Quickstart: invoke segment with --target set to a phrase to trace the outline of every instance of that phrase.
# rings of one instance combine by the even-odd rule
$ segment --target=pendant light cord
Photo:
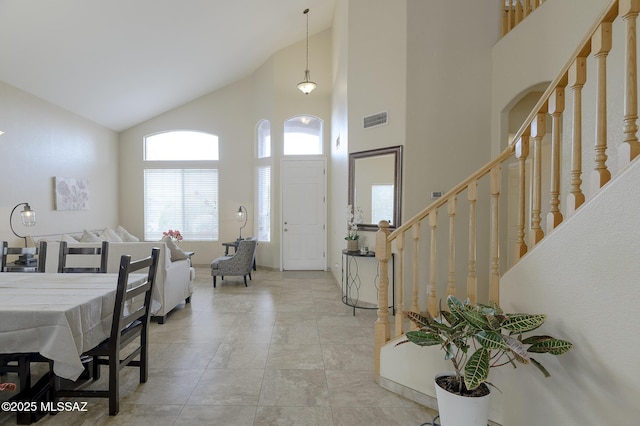
[[[309,61],[309,18],[308,14],[309,10],[308,8],[303,11],[303,12],[306,16],[307,20],[306,25],[306,71],[308,71],[309,67],[308,65]]]

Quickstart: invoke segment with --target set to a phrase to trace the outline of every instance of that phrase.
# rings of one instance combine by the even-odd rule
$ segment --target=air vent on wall
[[[387,124],[388,116],[388,112],[383,112],[375,114],[363,118],[363,125],[365,129],[368,128],[375,127]]]

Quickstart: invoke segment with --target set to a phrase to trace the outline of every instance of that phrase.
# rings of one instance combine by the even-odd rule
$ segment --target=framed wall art
[[[88,180],[60,177],[55,177],[55,196],[56,210],[89,210],[89,184]]]

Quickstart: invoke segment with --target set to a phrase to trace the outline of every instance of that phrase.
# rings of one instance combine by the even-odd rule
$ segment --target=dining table
[[[118,275],[117,273],[0,273],[0,354],[37,353],[53,362],[53,372],[59,377],[75,381],[85,370],[80,357],[82,353],[96,346],[110,336]],[[129,287],[146,279],[146,274],[131,274],[129,278]]]

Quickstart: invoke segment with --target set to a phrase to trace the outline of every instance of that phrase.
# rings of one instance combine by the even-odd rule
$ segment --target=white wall
[[[331,142],[333,179],[331,183],[332,223],[330,246],[330,265],[336,280],[341,282],[341,252],[346,246],[347,218],[346,214],[348,182],[348,153],[405,144],[406,106],[406,0],[390,2],[379,0],[344,0],[337,2],[334,20],[334,82],[333,118],[334,126]],[[363,128],[363,117],[388,110],[389,120],[387,125],[368,129]],[[375,297],[372,278],[375,274],[375,262],[367,262],[361,270]],[[364,232],[360,235],[369,247],[375,247],[375,235],[371,232]]]
[[[142,236],[144,228],[143,215],[144,182],[143,173],[143,136],[159,132],[174,130],[195,130],[214,134],[219,137],[219,159],[218,163],[219,177],[219,228],[220,242],[234,240],[238,237],[239,225],[235,218],[235,213],[240,205],[244,205],[250,212],[244,234],[253,229],[253,147],[254,125],[247,111],[251,109],[251,80],[245,79],[216,92],[204,96],[181,107],[122,132],[120,136],[120,168],[121,180],[120,185],[121,223],[133,234]],[[195,251],[194,264],[207,263],[223,253],[222,244],[209,242],[188,242],[189,236],[185,235],[186,240],[180,244],[186,250]]]
[[[430,193],[434,191],[446,192],[490,160],[491,128],[491,52],[499,36],[500,23],[497,8],[489,7],[486,2],[451,2],[446,0],[424,1],[408,1],[407,18],[407,123],[406,127],[403,218],[408,219],[431,203]],[[480,296],[487,292],[488,282],[488,244],[488,197],[480,197],[478,201],[478,245],[477,272]],[[448,219],[445,213],[440,213],[437,247],[438,265],[437,271],[438,294],[445,294],[448,270]],[[428,226],[422,224],[421,233],[419,274],[420,292],[425,293],[429,280],[430,235]],[[468,268],[467,241],[457,241],[456,274],[460,295],[466,291],[466,277]],[[456,235],[462,238],[468,235],[467,194],[459,195],[456,219]],[[413,243],[406,243],[405,259],[413,258]],[[405,279],[412,280],[413,274],[410,265],[406,265]],[[410,302],[406,296],[406,308]]]
[[[640,226],[640,198],[636,195],[640,177],[640,163],[636,161],[588,203],[587,208],[581,209],[550,238],[545,240],[529,253],[521,264],[504,275],[501,282],[501,304],[508,311],[547,313],[548,318],[542,331],[573,342],[574,350],[560,357],[538,357],[552,375],[547,380],[534,369],[496,371],[495,380],[502,390],[502,424],[527,424],[527,420],[544,411],[555,424],[605,424],[628,425],[637,423],[640,413],[637,396],[640,392],[640,366],[635,355],[640,352],[640,341],[635,336],[640,327],[640,317],[637,313],[637,302],[640,298],[638,283],[640,264],[629,255],[640,251],[640,242],[636,231]]]
[[[348,186],[348,151],[349,147],[348,90],[347,83],[349,68],[348,62],[349,52],[349,10],[347,1],[337,1],[335,6],[332,31],[332,77],[333,81],[331,138],[329,144],[331,156],[329,181],[328,186],[332,208],[329,217],[329,265],[337,281],[341,281],[341,265],[340,254],[346,245],[344,238],[346,234],[346,210]]]
[[[20,235],[39,235],[81,231],[85,229],[101,229],[106,226],[115,227],[118,223],[118,190],[117,137],[116,133],[0,81],[0,129],[6,133],[0,136],[0,155],[5,185],[0,185],[0,240],[6,240],[13,244],[22,244],[22,240],[16,238],[10,230],[8,220],[12,208],[19,203],[28,202],[36,212],[37,224],[31,228],[26,228],[21,224],[19,212],[14,215],[14,227]],[[78,211],[56,211],[53,180],[56,176],[88,180],[90,192],[89,209]]]
[[[215,134],[219,137],[220,159],[218,163],[219,176],[220,242],[194,242],[187,239],[180,244],[184,249],[197,252],[193,257],[195,265],[207,265],[224,251],[221,242],[236,240],[240,228],[234,214],[240,204],[246,206],[250,214],[242,236],[254,235],[255,165],[265,163],[256,161],[255,128],[261,119],[271,120],[272,144],[272,160],[266,161],[272,165],[272,243],[260,243],[257,258],[258,265],[278,269],[280,265],[280,201],[279,160],[282,154],[283,122],[294,115],[307,114],[316,116],[324,121],[326,128],[330,129],[331,62],[330,58],[331,40],[329,30],[310,37],[310,68],[319,88],[306,97],[295,86],[304,78],[305,42],[296,43],[274,54],[251,76],[124,131],[120,136],[120,171],[122,178],[120,186],[120,215],[123,225],[134,234],[143,235],[143,171],[142,152],[144,136],[157,132],[180,129],[196,130]],[[330,133],[328,129],[325,134],[325,146]]]

